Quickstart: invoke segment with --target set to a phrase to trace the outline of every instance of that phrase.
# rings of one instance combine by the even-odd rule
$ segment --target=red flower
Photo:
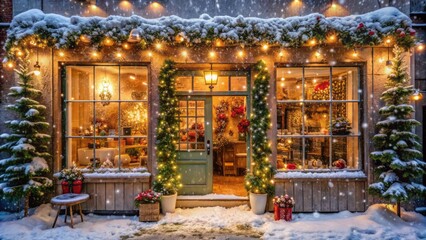
[[[415,36],[416,32],[414,29],[410,28],[409,30],[410,36]]]
[[[218,115],[218,118],[221,120],[225,120],[227,118],[226,115],[227,114],[221,113]]]
[[[239,134],[240,133],[246,133],[248,130],[250,125],[250,121],[246,119],[242,119],[239,123],[237,127],[238,127]]]
[[[376,33],[372,30],[370,30],[368,34],[371,36],[375,34]]]
[[[324,82],[317,84],[314,89],[316,91],[324,90],[328,88],[329,87],[329,83],[328,81],[324,81]]]
[[[403,37],[407,34],[405,32],[401,32],[399,35],[401,37]]]
[[[290,170],[296,169],[296,165],[292,163],[288,163],[290,164],[287,164],[287,169],[292,169]]]
[[[364,27],[364,24],[363,23],[359,23],[358,27],[356,28],[359,29],[360,29]]]

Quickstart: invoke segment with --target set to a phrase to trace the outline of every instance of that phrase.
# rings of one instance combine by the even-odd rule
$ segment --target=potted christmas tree
[[[251,208],[253,213],[258,214],[263,214],[265,211],[268,195],[274,195],[273,170],[269,158],[271,151],[268,141],[267,134],[270,124],[270,116],[269,109],[266,98],[269,91],[269,81],[270,77],[265,64],[263,61],[259,61],[255,67],[258,72],[254,81],[253,94],[253,112],[255,113],[251,119],[251,125],[253,157],[253,167],[250,173],[249,171],[245,177],[246,183],[245,187],[249,194]]]
[[[179,141],[179,119],[177,118],[179,109],[178,102],[175,91],[175,79],[176,71],[173,60],[166,60],[161,70],[159,78],[159,115],[156,135],[157,137],[156,148],[158,172],[153,185],[155,191],[160,193],[163,195],[161,199],[161,206],[163,214],[170,212],[174,212],[177,198],[177,191],[182,185],[180,181],[180,176],[177,169],[177,151],[175,142]]]
[[[381,94],[381,99],[386,104],[378,111],[383,119],[376,124],[380,132],[374,136],[373,141],[377,150],[369,154],[376,165],[375,168],[378,177],[377,181],[369,186],[369,192],[397,204],[397,213],[400,217],[400,203],[408,200],[412,197],[418,195],[424,195],[426,192],[426,187],[420,183],[416,183],[415,180],[424,175],[426,164],[422,159],[423,158],[421,150],[422,145],[418,142],[419,138],[413,131],[414,127],[421,125],[421,123],[412,118],[414,107],[409,104],[409,98],[415,93],[415,89],[409,83],[409,78],[403,63],[402,49],[396,46],[393,51],[395,55],[392,61],[392,71],[387,80],[386,85],[387,89]]]

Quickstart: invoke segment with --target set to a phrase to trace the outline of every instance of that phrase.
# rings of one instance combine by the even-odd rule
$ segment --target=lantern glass
[[[208,85],[217,85],[218,79],[218,71],[208,70],[209,71],[204,71],[204,76],[205,84]]]

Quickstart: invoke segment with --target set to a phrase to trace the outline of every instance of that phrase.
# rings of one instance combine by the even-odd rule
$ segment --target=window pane
[[[231,76],[231,91],[247,91],[247,77],[245,76]]]
[[[305,69],[305,85],[304,83],[305,91],[305,99],[310,100],[330,100],[330,67],[310,67]]]
[[[146,136],[148,133],[148,102],[122,102],[121,105],[121,128],[130,128],[129,134],[125,134],[123,135]]]
[[[329,133],[330,120],[329,115],[330,107],[330,103],[305,103],[305,113],[303,118],[304,120],[304,130],[306,135],[328,135]]]
[[[277,164],[278,168],[291,170],[294,169],[301,169],[303,165],[303,153],[302,142],[303,142],[302,138],[278,138],[277,143],[277,160],[278,160]]]
[[[277,100],[300,100],[302,97],[302,68],[278,68],[277,73],[276,96]]]
[[[66,68],[68,82],[67,83],[67,100],[93,100],[93,92],[94,88],[93,83],[93,67],[79,67],[74,66]]]
[[[205,84],[204,76],[202,75],[198,76],[195,76],[194,79],[194,91],[200,91],[209,92],[210,90],[209,86],[211,86]],[[215,87],[218,85],[213,86]]]
[[[85,103],[81,102],[68,102],[67,105],[67,123],[68,123],[66,135],[73,136],[94,136],[93,120],[94,121],[93,117],[94,103],[92,102]]]
[[[218,79],[218,81],[216,85],[213,85],[213,91],[229,91],[229,77],[227,76],[219,76]]]
[[[277,103],[277,123],[278,135],[300,135],[302,130],[302,107],[301,103]]]
[[[359,79],[358,68],[350,67],[342,68],[344,67],[336,67],[332,69],[333,73],[332,84],[332,94],[333,100],[360,100],[359,96],[361,92],[359,89]]]
[[[347,169],[345,168],[354,169],[359,169],[359,141],[358,137],[333,137],[332,144],[332,167],[335,169]]]
[[[359,110],[358,103],[338,103],[334,102],[332,104],[333,120],[332,125],[333,135],[341,135],[356,134],[360,134],[359,127]]]
[[[314,137],[310,138],[310,137],[305,139],[306,164],[307,163],[304,168],[311,169],[315,169],[328,168],[329,164],[330,148],[329,140],[331,139],[328,137]]]
[[[146,67],[134,66],[126,66],[120,68],[120,96],[121,100],[148,100],[148,80],[147,71]]]
[[[119,100],[118,88],[119,74],[118,76],[119,70],[119,66],[96,66],[95,69],[95,86],[94,84],[95,92],[95,100],[104,100],[103,104],[107,104],[109,100]]]
[[[176,79],[176,91],[192,91],[192,76],[178,76]]]
[[[93,128],[96,136],[103,136],[114,135],[119,132],[118,117],[119,114],[118,109],[119,104],[115,102],[104,105],[99,102],[95,104],[95,116],[91,115],[91,117],[86,120],[90,121],[94,119],[94,124]]]

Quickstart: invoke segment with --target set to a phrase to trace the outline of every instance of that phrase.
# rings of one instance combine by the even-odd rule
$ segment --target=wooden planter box
[[[144,222],[152,222],[159,221],[160,211],[160,206],[158,202],[157,203],[145,204],[140,204],[139,207],[139,221]]]

